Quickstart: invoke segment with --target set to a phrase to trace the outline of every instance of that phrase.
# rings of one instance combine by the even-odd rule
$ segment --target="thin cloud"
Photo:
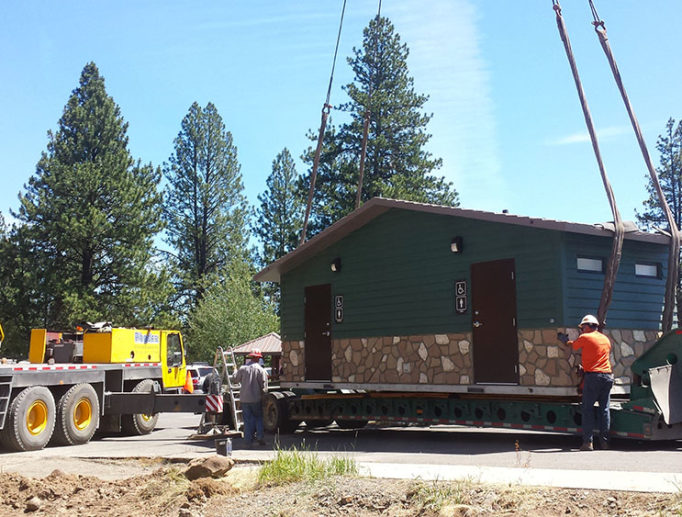
[[[382,13],[391,19],[402,39],[410,49],[408,67],[415,80],[415,91],[431,96],[425,107],[425,111],[434,115],[427,129],[433,136],[428,147],[434,156],[443,158],[443,167],[438,173],[454,183],[455,188],[460,192],[462,204],[467,207],[487,209],[501,205],[506,196],[506,183],[502,175],[496,134],[497,130],[491,88],[491,71],[482,54],[479,9],[472,0],[440,0],[422,3],[419,7],[419,15],[415,16],[414,1],[386,4]]]
[[[585,131],[571,134],[560,138],[549,140],[544,144],[548,146],[560,146],[577,144],[590,143],[591,141],[588,131],[586,129]],[[631,130],[630,126],[615,126],[602,129],[596,131],[598,140],[607,140],[616,138],[625,134],[629,134]]]

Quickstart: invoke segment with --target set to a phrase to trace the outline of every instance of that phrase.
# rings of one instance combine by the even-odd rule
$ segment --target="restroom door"
[[[474,378],[476,383],[518,384],[518,347],[516,311],[515,265],[514,258],[471,264],[472,301],[472,323]]]
[[[331,316],[332,312],[331,299],[331,284],[305,287],[305,346],[304,350],[305,362],[305,380],[331,381]]]

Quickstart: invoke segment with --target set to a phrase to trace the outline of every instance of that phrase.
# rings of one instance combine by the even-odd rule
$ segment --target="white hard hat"
[[[596,317],[590,314],[584,316],[578,327],[581,327],[586,324],[593,325],[599,325],[599,323]]]

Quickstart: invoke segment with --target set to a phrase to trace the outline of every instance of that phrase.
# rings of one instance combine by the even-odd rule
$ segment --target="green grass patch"
[[[358,471],[356,462],[351,458],[344,456],[333,456],[327,459],[320,458],[318,454],[309,450],[292,447],[291,449],[277,449],[275,457],[272,461],[266,463],[260,468],[258,480],[261,485],[277,485],[301,481],[317,481],[334,476],[347,475],[356,475]]]
[[[418,482],[410,495],[413,501],[417,503],[422,509],[437,512],[447,506],[465,504],[467,499],[466,495],[468,483],[459,481],[455,482],[440,482],[436,480],[432,482]]]

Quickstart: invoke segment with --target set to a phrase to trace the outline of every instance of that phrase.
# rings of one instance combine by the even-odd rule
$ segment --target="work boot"
[[[258,438],[257,443],[262,446],[266,445],[266,443],[264,439],[259,439]]]
[[[579,450],[582,451],[592,451],[594,450],[592,442],[584,442],[580,448]]]
[[[604,450],[608,450],[610,448],[609,445],[608,440],[605,438],[600,438],[599,442],[600,446],[600,449]]]

